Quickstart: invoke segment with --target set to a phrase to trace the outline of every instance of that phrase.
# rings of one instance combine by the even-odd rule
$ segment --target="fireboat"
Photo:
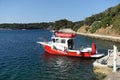
[[[54,33],[51,38],[51,41],[48,42],[42,41],[43,42],[39,41],[37,43],[42,45],[44,49],[44,51],[50,54],[58,55],[69,56],[74,57],[78,57],[93,58],[99,58],[105,55],[103,54],[99,54],[96,49],[96,44],[94,43],[91,44],[91,47],[88,47],[80,49],[81,50],[74,49],[74,40],[73,42],[74,38],[75,36],[76,38],[76,34],[74,33],[69,33],[57,31],[52,32]]]

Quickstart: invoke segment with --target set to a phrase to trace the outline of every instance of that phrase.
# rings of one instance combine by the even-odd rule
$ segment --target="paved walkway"
[[[114,36],[103,35],[97,34],[89,34],[85,33],[75,32],[80,35],[87,36],[91,37],[98,38],[105,40],[109,40],[113,41],[120,42],[120,37]]]
[[[120,72],[113,72],[109,74],[108,75],[104,80],[120,80]]]

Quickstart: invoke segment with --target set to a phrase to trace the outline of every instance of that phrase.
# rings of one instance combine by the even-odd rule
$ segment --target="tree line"
[[[76,30],[81,26],[83,25],[83,21],[75,22],[70,21],[66,19],[60,19],[62,20],[58,20],[54,22],[50,22],[46,23],[48,22],[36,23],[8,23],[0,24],[0,28],[3,29],[49,29],[52,30],[50,29],[54,30],[58,30],[64,28],[70,28]]]
[[[48,27],[53,25],[55,23],[49,22],[50,23],[43,22],[41,23],[8,23],[0,24],[0,28],[3,29],[47,29]]]

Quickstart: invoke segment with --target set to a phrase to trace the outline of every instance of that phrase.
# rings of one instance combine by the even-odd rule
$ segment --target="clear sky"
[[[27,23],[44,22],[53,22],[57,20],[63,19],[67,19],[74,22],[77,21],[84,20],[85,18],[97,13],[101,12],[105,10],[110,7],[112,7],[120,3],[120,0],[0,0],[0,23]]]

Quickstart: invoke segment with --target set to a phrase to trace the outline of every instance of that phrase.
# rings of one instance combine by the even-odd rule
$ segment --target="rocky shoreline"
[[[116,42],[120,42],[120,36],[114,36],[108,35],[98,34],[94,34],[81,32],[76,32],[69,28],[65,28],[67,29],[61,29],[60,31],[64,32],[75,33],[79,35],[90,37],[99,39],[112,41]]]
[[[97,32],[93,33],[90,33],[89,29],[87,32],[86,29],[91,27],[89,26],[83,26],[81,27],[80,27],[76,33],[80,35],[81,35],[94,38],[98,38],[103,40],[107,40],[111,41],[120,42],[120,33],[115,31],[113,28],[113,26],[109,26],[106,28],[101,28],[95,31]]]

